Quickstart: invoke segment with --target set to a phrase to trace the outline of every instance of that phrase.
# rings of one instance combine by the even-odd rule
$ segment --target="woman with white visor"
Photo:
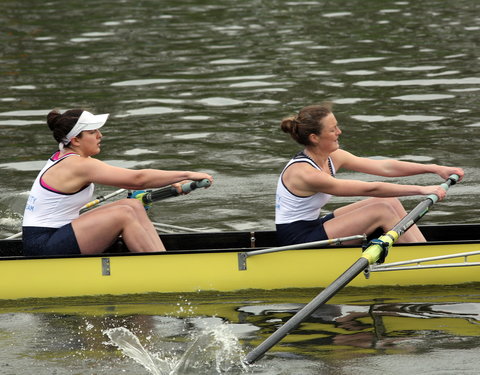
[[[141,202],[136,199],[124,199],[107,204],[79,216],[80,209],[93,198],[94,183],[135,190],[157,188],[187,180],[198,180],[207,179],[212,183],[213,177],[205,173],[185,171],[171,171],[151,169],[134,170],[112,166],[92,157],[100,152],[102,134],[99,129],[106,123],[109,114],[96,115],[81,109],[71,109],[62,114],[55,110],[50,112],[47,117],[47,123],[59,145],[59,150],[52,155],[38,175],[33,185],[26,205],[23,222],[24,254],[29,255],[86,254],[101,253],[114,243],[120,235],[131,252],[165,251],[165,249]]]

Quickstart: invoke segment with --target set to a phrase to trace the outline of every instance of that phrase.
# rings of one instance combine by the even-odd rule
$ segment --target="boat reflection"
[[[203,332],[220,327],[228,331],[227,339],[239,345],[235,358],[257,346],[302,308],[316,292],[311,290],[299,290],[295,293],[284,291],[250,291],[239,293],[196,293],[180,295],[155,294],[135,296],[17,301],[3,302],[0,306],[0,329],[7,333],[8,340],[0,338],[0,348],[16,346],[13,355],[31,355],[48,364],[52,358],[69,366],[81,366],[83,361],[93,361],[100,367],[106,362],[120,368],[125,365],[125,358],[117,345],[108,344],[108,331],[121,329],[136,340],[149,352],[176,363],[201,339],[202,347],[212,344],[213,356],[225,349]],[[436,349],[457,348],[478,350],[480,346],[480,299],[477,286],[469,288],[443,288],[441,292],[426,288],[405,289],[395,292],[381,289],[388,298],[376,299],[376,289],[347,289],[332,299],[332,303],[323,306],[267,353],[259,364],[267,367],[282,358],[304,360],[308,363],[327,363],[331,361],[391,354],[409,353],[421,356]],[[205,356],[195,357],[204,364]],[[27,320],[30,328],[25,330]]]
[[[271,350],[283,352],[291,350],[293,346],[296,352],[315,356],[332,355],[336,356],[381,353],[403,353],[429,350],[455,342],[461,341],[467,346],[472,345],[477,348],[480,343],[480,303],[473,302],[459,303],[388,303],[376,302],[369,304],[329,304],[321,306],[305,321]],[[253,305],[240,307],[238,311],[248,316],[245,320],[261,327],[260,333],[261,339],[252,340],[255,344],[260,343],[302,308],[304,304],[276,304],[272,305]]]

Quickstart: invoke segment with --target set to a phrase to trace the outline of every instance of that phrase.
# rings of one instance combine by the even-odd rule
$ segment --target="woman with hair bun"
[[[100,152],[102,136],[100,129],[106,122],[109,114],[96,115],[81,109],[72,109],[63,113],[53,110],[47,115],[47,123],[60,148],[50,158],[34,182],[26,205],[23,222],[24,254],[30,255],[90,254],[103,252],[121,236],[131,252],[165,251],[165,249],[141,202],[136,199],[124,199],[102,206],[79,216],[80,209],[93,198],[94,183],[135,190],[161,187],[187,180],[197,180],[208,179],[211,183],[214,179],[206,173],[185,171],[171,171],[151,169],[134,170],[112,166],[92,157]]]
[[[298,114],[282,120],[280,128],[304,148],[291,159],[281,173],[278,181],[276,195],[276,212],[275,219],[278,239],[281,246],[361,234],[371,234],[378,228],[388,231],[407,213],[397,197],[435,194],[442,200],[447,193],[439,185],[431,186],[405,185],[382,182],[368,182],[357,180],[336,179],[336,172],[342,168],[353,171],[386,177],[398,177],[429,173],[435,173],[445,180],[452,174],[456,174],[463,178],[464,172],[461,168],[400,161],[391,159],[377,160],[356,156],[340,148],[338,139],[342,132],[329,104],[306,106]],[[320,211],[332,196],[363,196],[372,197],[339,208],[320,218]],[[399,238],[398,242],[424,242],[425,238],[415,224]]]

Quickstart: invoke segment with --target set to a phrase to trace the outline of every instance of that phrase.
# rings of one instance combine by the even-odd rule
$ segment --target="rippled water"
[[[298,147],[279,130],[279,120],[307,104],[329,100],[335,103],[334,109],[343,131],[341,146],[359,155],[462,166],[467,171],[465,181],[451,189],[447,200],[438,204],[422,219],[423,223],[479,222],[480,208],[479,199],[480,98],[479,58],[480,3],[468,0],[387,1],[361,0],[314,1],[234,0],[136,1],[2,1],[1,5],[0,62],[0,237],[18,232],[28,191],[38,170],[56,146],[45,123],[45,115],[53,108],[84,107],[98,113],[111,112],[111,118],[105,128],[101,159],[124,167],[203,170],[215,175],[214,187],[157,204],[151,211],[153,221],[202,229],[237,230],[273,229],[273,193],[279,171]],[[427,184],[441,182],[433,175],[397,179],[393,181]],[[372,363],[358,363],[360,370],[383,362],[385,357],[371,356]],[[336,198],[328,208],[332,209],[355,199],[350,198]],[[372,179],[344,171],[338,177]],[[403,202],[411,209],[419,200],[410,197]],[[324,359],[307,361],[317,370]],[[115,189],[98,186],[99,195]],[[299,346],[314,351],[308,342]],[[395,367],[392,373],[406,373]],[[469,349],[461,352],[469,358]],[[11,345],[22,345],[19,339]]]
[[[339,1],[331,2],[309,1],[212,1],[191,1],[94,2],[90,1],[3,2],[1,20],[6,30],[1,37],[2,84],[0,88],[0,163],[2,190],[0,194],[1,235],[17,232],[27,192],[38,169],[56,146],[45,124],[45,115],[51,108],[85,107],[95,111],[113,114],[104,132],[102,159],[120,166],[205,170],[216,176],[215,188],[159,205],[151,212],[154,220],[212,229],[273,229],[273,198],[277,174],[297,147],[278,127],[280,119],[307,104],[331,99],[343,130],[342,146],[356,154],[463,166],[467,172],[466,182],[451,191],[450,199],[425,218],[424,222],[477,222],[480,209],[476,193],[480,175],[478,166],[479,128],[478,98],[480,89],[478,43],[479,21],[476,1]],[[438,179],[424,176],[406,179],[402,182],[436,183]],[[330,208],[354,199],[335,199]],[[101,193],[112,189],[99,187]]]
[[[204,293],[185,295],[154,295],[122,298],[118,297],[33,301],[26,303],[5,303],[0,308],[0,374],[40,374],[97,374],[106,375],[123,373],[140,375],[259,374],[263,375],[318,374],[332,375],[433,373],[444,374],[477,374],[480,368],[477,357],[480,343],[480,306],[478,286],[444,289],[433,292],[429,289],[345,290],[316,312],[262,358],[249,367],[240,362],[249,351],[258,345],[313,297],[316,291],[306,290],[268,292],[256,291],[231,294]]]

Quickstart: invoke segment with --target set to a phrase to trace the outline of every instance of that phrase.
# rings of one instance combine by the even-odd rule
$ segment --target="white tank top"
[[[25,208],[23,220],[23,226],[58,228],[66,224],[70,223],[79,216],[80,209],[93,198],[94,184],[90,184],[75,193],[63,193],[52,188],[43,182],[42,178],[44,174],[48,169],[69,157],[73,155],[80,156],[77,154],[66,154],[58,159],[58,151],[48,160],[46,164],[40,172],[34,182]]]
[[[286,224],[302,220],[306,220],[310,221],[319,218],[321,209],[330,199],[332,195],[320,192],[309,196],[298,196],[289,191],[283,182],[283,175],[286,169],[294,163],[305,162],[313,166],[315,169],[322,170],[315,162],[302,152],[298,152],[287,164],[280,175],[278,180],[276,194],[275,224]],[[328,161],[331,175],[335,177],[335,170],[332,159],[329,156]]]

